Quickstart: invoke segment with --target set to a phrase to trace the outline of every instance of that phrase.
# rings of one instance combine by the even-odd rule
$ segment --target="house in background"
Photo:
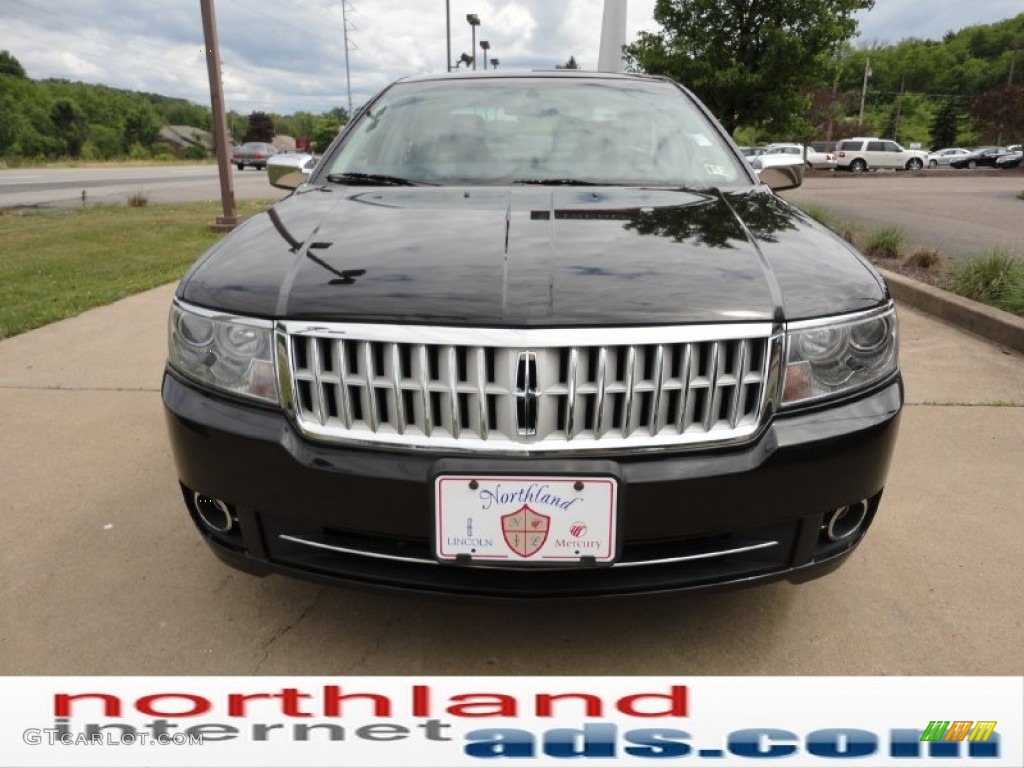
[[[212,154],[214,150],[214,137],[210,132],[193,126],[166,125],[160,129],[157,142],[169,146],[177,156],[185,156],[193,148],[200,148],[207,154]]]

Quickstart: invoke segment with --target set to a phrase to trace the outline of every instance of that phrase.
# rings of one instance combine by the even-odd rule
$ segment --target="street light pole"
[[[447,52],[446,63],[448,72],[451,72],[452,55],[451,54],[451,38],[450,15],[450,0],[446,0],[446,30]]]
[[[471,27],[472,33],[472,69],[475,71],[477,67],[476,64],[477,59],[476,46],[476,28],[481,24],[478,14],[467,14],[466,19]]]
[[[490,46],[489,42],[485,40],[480,40],[480,47],[484,52],[483,60],[484,62],[484,70],[487,70],[487,66],[488,58],[487,60],[488,53]]]

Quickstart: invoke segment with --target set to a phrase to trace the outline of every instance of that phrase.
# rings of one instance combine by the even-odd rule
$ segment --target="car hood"
[[[394,188],[306,187],[243,225],[201,258],[179,287],[179,297],[194,304],[241,314],[281,318],[491,326],[548,326],[682,324],[798,319],[869,308],[885,300],[885,289],[876,273],[844,242],[762,187],[734,193],[627,188],[535,187]]]

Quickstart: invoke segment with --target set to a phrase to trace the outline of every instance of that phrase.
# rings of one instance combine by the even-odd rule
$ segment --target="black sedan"
[[[203,539],[221,560],[254,574],[279,573],[342,584],[492,598],[581,598],[808,580],[836,568],[859,545],[879,511],[903,401],[894,306],[881,276],[850,245],[773,193],[801,183],[802,167],[767,168],[759,180],[713,117],[686,89],[668,79],[565,71],[554,73],[469,73],[402,80],[386,88],[358,113],[295,192],[214,245],[181,281],[170,309],[169,356],[161,392],[185,508]]]
[[[999,159],[1009,154],[1012,154],[1010,150],[1004,147],[997,147],[993,146],[978,148],[967,155],[961,156],[950,162],[950,167],[958,169],[962,169],[966,168],[973,169],[977,167],[996,167]]]

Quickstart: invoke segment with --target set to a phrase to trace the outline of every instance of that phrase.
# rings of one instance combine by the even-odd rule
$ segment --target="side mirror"
[[[761,181],[766,184],[774,191],[781,191],[796,188],[802,185],[804,177],[804,164],[798,160],[796,164],[774,165],[756,171]]]
[[[293,190],[307,181],[315,164],[314,156],[303,153],[283,153],[270,158],[267,164],[268,182],[275,187]]]

